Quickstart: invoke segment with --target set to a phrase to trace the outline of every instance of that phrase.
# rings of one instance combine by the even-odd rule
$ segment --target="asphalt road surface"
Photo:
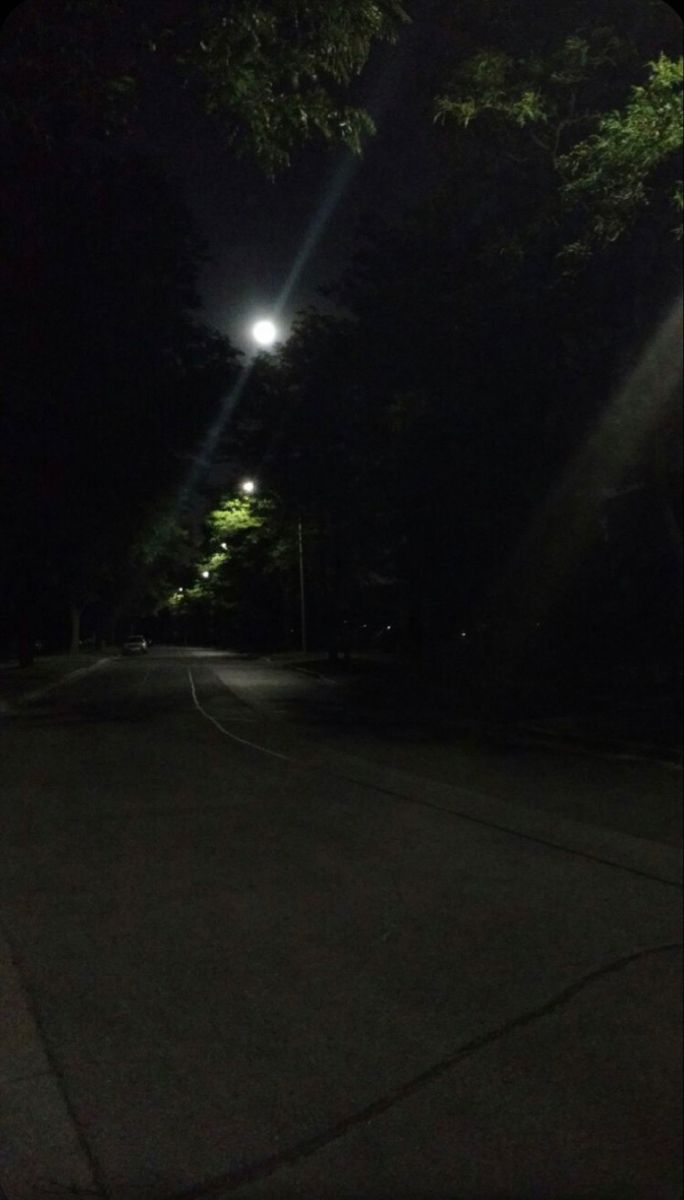
[[[412,726],[365,728],[373,713],[351,708],[343,690],[231,656],[159,648],[143,659],[114,661],[37,700],[3,726],[0,810],[0,1182],[10,1200],[79,1193],[119,1200],[198,1200],[211,1197],[421,1200],[578,1200],[678,1200],[681,1195],[681,867],[671,835],[643,836],[632,775],[629,822],[588,815],[585,793],[609,778],[606,764],[561,776],[537,756],[507,773],[480,748],[456,767],[428,767],[425,745],[408,754]]]

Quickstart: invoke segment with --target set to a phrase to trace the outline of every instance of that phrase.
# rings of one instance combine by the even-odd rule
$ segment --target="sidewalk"
[[[102,650],[74,655],[62,654],[37,657],[30,667],[20,668],[16,661],[0,662],[0,717],[10,715],[17,705],[30,701],[72,678],[78,678],[85,672],[96,668],[118,655],[118,650],[109,647]]]
[[[551,739],[572,746],[588,746],[611,753],[659,761],[669,765],[681,767],[682,759],[681,729],[673,712],[665,704],[620,705],[612,710],[589,715],[577,715],[542,718],[527,722],[521,726],[521,731],[533,738]]]
[[[648,760],[681,769],[682,757],[681,720],[666,699],[648,698],[643,703],[607,701],[593,712],[500,718],[473,714],[465,695],[459,693],[455,683],[449,683],[436,664],[416,661],[385,653],[355,653],[348,662],[331,663],[321,652],[284,651],[267,656],[274,665],[307,673],[325,681],[357,689],[366,696],[391,697],[392,703],[412,708],[425,714],[434,709],[436,733],[445,734],[454,729],[566,752],[595,754]]]

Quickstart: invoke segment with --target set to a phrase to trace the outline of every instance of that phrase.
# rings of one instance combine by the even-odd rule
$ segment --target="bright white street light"
[[[205,570],[201,572],[202,578],[207,579],[209,578],[209,574],[210,574],[208,570]]]
[[[240,487],[242,492],[248,495],[252,495],[255,491],[256,487],[254,480],[250,479],[246,479],[241,483]]]
[[[268,319],[263,319],[256,322],[252,327],[252,336],[258,345],[266,347],[271,345],[275,342],[277,335],[277,329],[274,323]]]

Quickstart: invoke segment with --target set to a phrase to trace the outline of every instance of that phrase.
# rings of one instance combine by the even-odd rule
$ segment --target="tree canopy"
[[[564,239],[557,253],[566,267],[582,263],[594,249],[615,240],[634,227],[647,208],[654,204],[659,224],[664,200],[669,201],[673,234],[681,238],[682,58],[660,48],[655,59],[641,61],[638,41],[628,25],[609,24],[610,12],[563,35],[563,18],[555,46],[540,37],[537,49],[533,31],[531,51],[518,57],[496,45],[481,49],[458,64],[445,91],[435,100],[435,119],[477,136],[474,128],[484,126],[478,137],[498,142],[501,155],[526,172],[534,171],[545,186],[539,198],[546,205],[545,190],[555,194],[557,204],[554,216]],[[662,31],[668,50],[673,40],[666,24]],[[560,6],[566,18],[577,5]],[[653,6],[643,5],[634,8],[653,15]]]
[[[252,154],[269,173],[288,164],[292,148],[316,135],[345,144],[359,152],[363,136],[374,129],[372,119],[362,108],[344,102],[344,87],[362,70],[375,41],[393,39],[408,16],[398,0],[205,0],[200,4],[180,4],[175,0],[150,0],[143,7],[135,0],[25,0],[14,9],[5,29],[0,54],[0,112],[8,125],[51,142],[77,132],[98,139],[120,140],[135,128],[137,106],[149,87],[159,82],[160,72],[180,86],[191,88],[207,115],[221,122],[229,145],[238,153]]]

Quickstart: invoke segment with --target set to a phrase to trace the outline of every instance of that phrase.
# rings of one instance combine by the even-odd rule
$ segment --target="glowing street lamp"
[[[240,485],[240,489],[243,493],[247,495],[253,495],[256,489],[256,484],[254,480],[250,479],[245,479]]]
[[[260,347],[270,347],[276,340],[278,333],[277,326],[269,319],[261,319],[253,324],[251,332],[254,340]]]

